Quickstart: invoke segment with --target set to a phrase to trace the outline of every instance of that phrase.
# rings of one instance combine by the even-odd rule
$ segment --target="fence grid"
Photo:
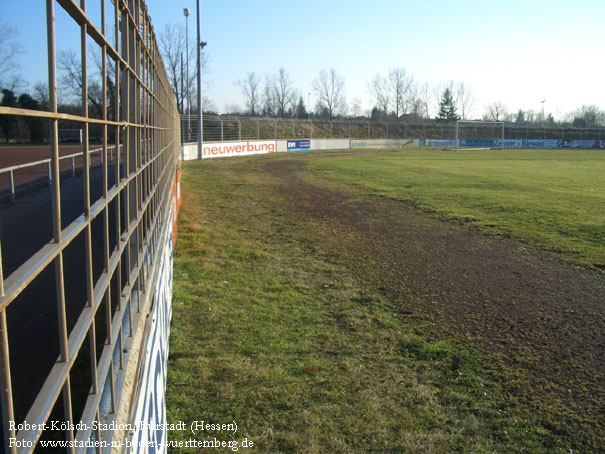
[[[144,0],[112,0],[113,11],[106,11],[106,0],[100,0],[101,29],[86,14],[86,0],[46,0],[48,62],[49,112],[0,107],[0,115],[39,118],[48,122],[49,158],[43,162],[48,165],[52,206],[52,239],[5,277],[0,254],[0,392],[5,450],[9,452],[32,452],[41,438],[54,437],[44,426],[53,412],[62,411],[64,440],[82,446],[88,440],[111,442],[114,435],[111,423],[117,420],[129,356],[137,331],[145,328],[144,316],[151,306],[153,277],[156,273],[163,246],[161,239],[172,222],[172,194],[181,142],[178,111],[160,55],[158,44]],[[16,404],[24,390],[11,372],[11,362],[23,360],[9,353],[17,341],[7,320],[7,312],[26,303],[25,296],[48,273],[55,288],[51,295],[58,315],[53,338],[44,340],[60,353],[30,405],[16,412]],[[80,48],[82,107],[80,115],[58,114],[55,30],[55,6],[63,8],[80,29]],[[76,122],[83,131],[81,151],[77,156],[82,167],[82,213],[72,222],[64,223],[60,175],[59,121]],[[101,118],[93,118],[88,111],[88,82],[87,67],[90,39],[100,49],[103,99]],[[69,289],[73,279],[85,280],[85,301],[73,301],[74,293]],[[69,273],[72,249],[77,249],[78,263],[84,264],[77,279]],[[100,153],[101,179],[92,178],[91,152]],[[101,132],[101,149],[91,149],[90,128]],[[113,39],[109,38],[106,18],[113,13]],[[115,85],[113,99],[109,99],[108,79]],[[93,201],[91,189],[100,190],[101,196]],[[119,106],[109,120],[108,106]],[[65,450],[71,452],[87,452],[84,447]],[[3,244],[0,237],[0,252],[11,245]],[[70,313],[74,307],[82,309],[77,314]],[[44,350],[47,346],[41,342],[38,348]]]
[[[357,139],[454,139],[456,135],[456,124],[436,121],[414,122],[388,122],[365,120],[348,120],[290,119],[258,117],[203,115],[203,140],[212,142],[252,140],[324,139],[332,138]],[[577,128],[562,126],[517,125],[513,123],[505,123],[505,139],[605,140],[602,128]],[[501,129],[494,132],[492,127],[479,126],[467,127],[460,129],[460,138],[476,139],[489,138],[501,138]],[[197,142],[196,115],[181,115],[181,137],[184,143]]]

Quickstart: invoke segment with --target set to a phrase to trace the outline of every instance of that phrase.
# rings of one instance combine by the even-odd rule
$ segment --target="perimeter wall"
[[[456,139],[291,139],[293,140],[259,141],[253,141],[203,142],[203,148],[202,159],[221,157],[240,156],[278,152],[289,152],[319,150],[350,149],[401,149],[423,147],[443,148],[456,146]],[[605,140],[575,140],[511,139],[504,141],[504,148],[516,148],[520,149],[535,148],[596,148],[605,149]],[[502,147],[502,140],[494,139],[459,139],[459,147]],[[187,160],[198,159],[197,143],[186,143],[181,146],[181,160]]]

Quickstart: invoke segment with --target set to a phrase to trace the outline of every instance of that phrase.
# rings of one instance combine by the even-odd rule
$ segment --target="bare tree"
[[[503,121],[506,117],[508,113],[506,107],[501,101],[498,101],[486,106],[486,112],[484,115],[484,120],[495,121]]]
[[[184,71],[185,60],[187,56],[184,51],[186,48],[186,37],[184,29],[182,25],[173,23],[167,23],[163,31],[159,36],[160,49],[163,57],[165,67],[171,86],[176,98],[179,111],[184,113],[184,104],[186,97],[186,90],[185,86],[190,86],[191,80],[187,80]]]
[[[422,96],[422,86],[415,82],[410,89],[409,100],[409,111],[415,118],[417,120],[425,118],[425,112],[426,112],[424,100]]]
[[[430,87],[430,94],[427,95],[427,104],[431,105],[434,111],[439,112],[443,94],[445,90],[451,87],[451,85],[443,83],[439,83]]]
[[[248,112],[251,116],[255,116],[259,114],[261,107],[261,90],[260,86],[261,82],[261,78],[253,72],[248,72],[245,78],[238,80],[234,85],[239,86],[246,99],[246,105]]]
[[[417,87],[417,96],[419,100],[422,110],[421,117],[426,119],[431,118],[430,111],[431,99],[432,95],[431,93],[431,89],[428,82],[425,82]]]
[[[358,98],[354,98],[351,105],[351,116],[355,118],[360,117],[362,113],[361,104],[361,100]]]
[[[48,110],[49,106],[48,85],[42,82],[37,82],[33,87],[34,98],[38,101],[40,105],[43,110]]]
[[[16,29],[0,21],[0,88],[7,88],[13,91],[24,85],[23,81],[19,73],[19,66],[16,60],[17,55],[22,52],[22,48],[16,38],[18,32]]]
[[[197,51],[196,46],[190,42],[189,49],[189,56],[186,52],[186,43],[187,39],[185,29],[182,24],[170,23],[165,25],[163,32],[159,34],[159,44],[168,78],[176,98],[179,111],[184,113],[185,105],[185,101],[188,100],[192,103],[191,109],[196,112],[197,108],[194,104],[196,99],[197,89],[196,81],[197,77],[196,53]],[[203,51],[201,56],[202,60],[202,69],[204,73],[208,73],[209,60],[208,55]],[[189,61],[189,75],[187,78],[187,61]],[[204,78],[203,83],[205,85],[209,84],[207,78]],[[205,103],[202,104],[206,107]]]
[[[313,87],[318,97],[318,103],[321,109],[325,109],[330,120],[343,111],[345,107],[344,88],[344,78],[333,68],[328,71],[324,70],[320,70],[318,78],[314,79],[313,83]]]
[[[470,89],[463,81],[457,84],[455,91],[456,104],[459,109],[461,118],[463,120],[467,120],[470,116],[474,106],[475,99]]]
[[[225,105],[224,113],[231,115],[241,115],[245,112],[244,111],[240,106],[239,104],[235,103],[229,103]]]
[[[376,104],[381,111],[387,116],[389,108],[391,102],[389,86],[388,80],[384,78],[377,74],[374,78],[368,85],[369,90],[375,100]]]
[[[605,125],[605,112],[596,105],[582,105],[582,107],[576,110],[573,114],[573,125],[577,127],[590,127],[594,128],[599,127]]]
[[[217,109],[215,104],[213,100],[209,97],[203,96],[202,98],[202,102],[204,113],[216,113]],[[192,112],[197,114],[197,107],[192,106],[192,109],[196,109]]]
[[[57,64],[60,74],[58,80],[60,88],[66,91],[68,97],[71,97],[73,102],[81,104],[83,87],[82,82],[82,70],[81,61],[74,51],[60,51],[57,57]],[[98,78],[94,74],[90,74],[88,79],[87,96],[88,101],[94,110],[91,114],[100,118],[102,114],[103,104],[103,93],[102,86]]]
[[[277,110],[275,98],[274,93],[271,87],[271,82],[269,78],[267,78],[263,91],[262,98],[262,114],[266,116],[274,116]]]
[[[410,100],[409,98],[414,81],[413,77],[407,74],[404,68],[394,68],[389,71],[388,78],[391,95],[393,102],[396,118],[399,119],[401,115],[405,114],[409,105]]]
[[[296,94],[292,86],[293,85],[289,75],[284,68],[280,68],[277,75],[275,77],[267,79],[267,83],[272,94],[272,98],[276,115],[280,117],[285,117],[289,111],[293,110],[296,103]]]

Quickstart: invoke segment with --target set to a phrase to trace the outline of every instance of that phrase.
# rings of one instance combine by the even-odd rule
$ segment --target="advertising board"
[[[593,148],[600,148],[602,143],[602,142],[597,141],[593,140],[565,140],[564,143],[564,147],[573,148],[586,148],[584,149]]]
[[[288,140],[287,143],[287,150],[288,152],[295,151],[306,151],[310,150],[311,146],[311,141],[307,139],[308,140]]]
[[[403,148],[411,146],[418,146],[419,144],[418,139],[351,139],[351,148]]]
[[[564,145],[562,140],[548,139],[547,140],[541,139],[523,139],[521,146],[523,148],[560,148]]]
[[[134,409],[132,414],[135,430],[130,433],[126,445],[126,451],[131,453],[148,452],[165,453],[167,437],[166,425],[167,421],[166,412],[166,399],[165,392],[167,375],[170,323],[172,312],[172,223],[170,223],[165,237],[159,272],[155,285],[151,312],[149,316],[149,334],[140,352],[143,359],[140,366],[138,381],[138,389],[133,401]],[[140,426],[139,421],[145,421],[146,426]],[[156,447],[148,450],[139,447]]]
[[[504,147],[507,148],[521,148],[523,143],[522,139],[505,139],[504,142]],[[502,145],[502,140],[497,140],[495,141],[496,145],[495,146],[501,147]]]
[[[456,142],[455,139],[425,139],[424,141],[424,145],[428,147],[454,147]]]
[[[275,141],[247,141],[245,142],[220,142],[204,143],[202,147],[203,152],[202,159],[219,157],[236,156],[240,156],[271,153],[276,151],[276,145]]]
[[[311,139],[311,150],[321,150],[344,149],[350,149],[350,139]]]
[[[491,139],[459,139],[459,147],[493,147],[497,140]]]

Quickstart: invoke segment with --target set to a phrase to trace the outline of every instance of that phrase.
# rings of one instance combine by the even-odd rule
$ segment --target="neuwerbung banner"
[[[232,156],[239,156],[271,153],[276,151],[275,141],[257,141],[251,142],[245,141],[247,142],[204,143],[202,147],[203,153],[202,159],[209,158]]]

